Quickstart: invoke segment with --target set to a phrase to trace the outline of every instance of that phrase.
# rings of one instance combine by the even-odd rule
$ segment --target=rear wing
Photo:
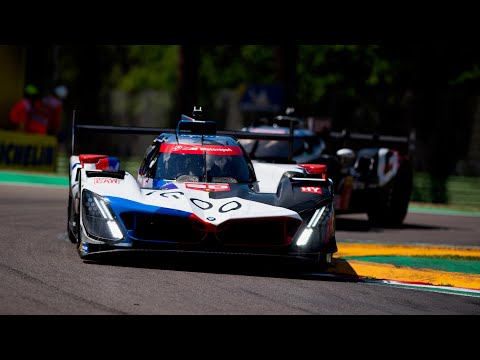
[[[403,154],[413,155],[415,151],[416,134],[416,130],[412,129],[408,136],[395,136],[375,134],[355,133],[351,133],[346,130],[339,132],[330,132],[328,141],[332,147],[337,149],[344,148],[350,148],[355,149],[367,147],[389,147],[402,152]]]
[[[147,127],[127,126],[94,125],[86,124],[77,124],[74,112],[72,122],[71,154],[75,155],[75,137],[77,133],[92,133],[115,134],[138,135],[153,135],[158,136],[163,133],[179,134],[180,133],[192,133],[196,127],[181,121],[176,129],[168,128]],[[232,136],[238,139],[269,140],[273,140],[288,141],[290,144],[290,152],[289,161],[291,161],[293,150],[293,126],[288,134],[254,133],[243,131],[215,131],[216,135]],[[196,131],[194,132],[203,135],[213,134],[213,125],[209,122],[198,121],[198,123],[207,123],[208,129],[204,129],[205,131]],[[184,126],[189,127],[187,130]]]
[[[151,127],[125,126],[98,125],[80,124],[76,122],[75,112],[74,110],[72,122],[72,132],[71,153],[75,155],[75,133],[90,133],[118,134],[137,135],[159,135],[163,133],[167,133],[178,134],[183,132],[188,133],[195,132],[203,135],[214,134],[228,136],[232,136],[238,139],[263,140],[272,140],[285,141],[289,142],[289,151],[288,162],[292,162],[293,155],[294,133],[294,121],[290,122],[289,134],[282,134],[262,133],[230,130],[218,131],[215,129],[214,122],[205,121],[198,121],[199,124],[187,124],[186,118],[189,120],[195,120],[190,118],[182,116],[182,119],[176,129]],[[334,147],[338,149],[342,147],[378,147],[382,146],[394,148],[412,156],[415,150],[415,130],[411,130],[409,137],[404,137],[373,134],[351,133],[345,130],[342,132],[331,132],[329,135],[329,141],[335,144]],[[204,123],[207,127],[203,129],[196,129],[202,126],[191,126],[194,125],[202,125],[199,123]],[[354,142],[358,146],[351,146]],[[182,129],[185,125],[187,128]]]

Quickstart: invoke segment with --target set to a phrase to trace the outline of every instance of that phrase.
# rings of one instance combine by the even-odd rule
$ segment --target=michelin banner
[[[0,169],[6,169],[45,172],[56,172],[56,162],[58,145],[56,137],[52,136],[46,136],[22,133],[10,131],[0,131]]]

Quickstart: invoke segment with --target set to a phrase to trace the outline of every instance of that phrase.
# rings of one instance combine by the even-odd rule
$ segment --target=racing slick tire
[[[413,187],[413,170],[411,164],[408,162],[404,162],[400,167],[397,176],[379,192],[377,199],[373,202],[371,207],[367,212],[370,224],[389,227],[399,227],[402,225],[407,213],[410,199]]]
[[[67,216],[67,229],[68,237],[71,242],[75,244],[77,241],[74,230],[73,232],[70,225],[71,223],[73,227],[73,223],[75,223],[78,227],[78,220],[77,220],[75,215],[71,215],[74,214],[73,209],[72,211],[74,204],[74,200],[72,196],[71,185],[71,178],[69,175],[69,194]]]
[[[317,258],[311,263],[308,269],[313,272],[327,272],[329,268],[334,267],[333,261],[333,257],[334,253],[338,251],[336,240],[335,237],[330,240],[330,244],[328,248],[324,250],[324,252],[319,253]]]
[[[77,239],[76,239],[75,235],[71,229],[70,224],[70,220],[75,221],[75,219],[72,219],[72,212],[73,200],[71,194],[69,194],[68,207],[67,229],[69,239],[72,243],[76,243]]]

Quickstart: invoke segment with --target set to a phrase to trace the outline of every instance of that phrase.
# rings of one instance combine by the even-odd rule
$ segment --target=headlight
[[[83,216],[83,223],[88,234],[101,240],[117,241],[122,240],[124,236],[106,200],[100,196],[88,190],[84,190],[82,198]]]
[[[296,243],[297,246],[306,246],[309,241],[314,231],[314,230],[320,222],[321,220],[323,221],[325,215],[326,209],[328,213],[328,211],[327,206],[325,206],[320,209],[317,209],[313,215],[309,222],[301,234]]]

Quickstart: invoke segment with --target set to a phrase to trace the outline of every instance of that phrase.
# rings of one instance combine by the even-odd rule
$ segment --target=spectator
[[[62,85],[55,87],[51,93],[42,99],[42,106],[45,107],[48,119],[48,129],[47,131],[49,135],[59,136],[62,124],[63,116],[63,102],[68,94],[68,90],[66,86]]]
[[[27,84],[24,89],[24,94],[21,100],[20,100],[11,108],[10,113],[10,121],[14,129],[22,132],[29,131],[30,125],[35,104],[38,102],[39,96],[39,92],[37,87],[32,84]]]

